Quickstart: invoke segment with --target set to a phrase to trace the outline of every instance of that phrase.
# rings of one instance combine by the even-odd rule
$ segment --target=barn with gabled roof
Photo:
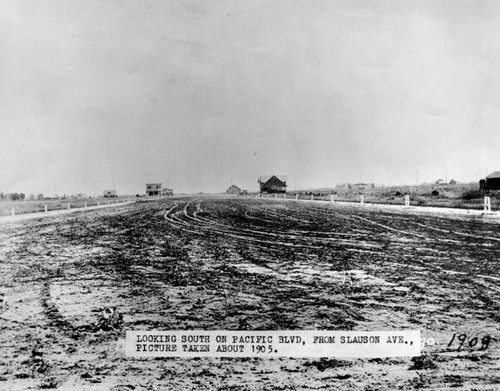
[[[273,175],[269,176],[261,176],[257,179],[260,186],[260,193],[269,193],[267,194],[276,193],[286,193],[287,183],[286,185],[287,177],[284,175]]]

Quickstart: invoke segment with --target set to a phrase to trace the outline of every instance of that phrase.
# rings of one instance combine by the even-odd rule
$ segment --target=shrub
[[[105,331],[109,331],[113,329],[120,329],[123,324],[123,316],[116,309],[116,307],[109,307],[101,309],[100,313],[96,322],[94,326],[94,330],[96,331],[100,330]]]
[[[463,193],[461,198],[465,200],[468,200],[480,198],[484,196],[484,191],[480,190],[470,190]]]

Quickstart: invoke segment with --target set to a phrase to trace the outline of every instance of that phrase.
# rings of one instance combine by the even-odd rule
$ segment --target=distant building
[[[375,188],[375,184],[373,183],[354,183],[356,184],[351,184],[349,188],[352,189],[358,190],[373,189]]]
[[[342,184],[337,184],[335,188],[338,190],[361,190],[372,189],[376,188],[374,183],[344,183]]]
[[[286,193],[286,189],[287,185],[286,186],[287,177],[283,175],[276,176],[276,175],[270,176],[261,176],[257,179],[260,186],[260,193]]]
[[[240,188],[235,185],[231,185],[226,191],[226,194],[239,195],[243,191]]]
[[[161,192],[162,196],[173,196],[173,189],[163,188],[162,188]]]
[[[104,198],[112,198],[117,197],[117,193],[116,190],[104,190],[103,192]]]
[[[489,175],[483,180],[480,181],[480,189],[485,190],[500,190],[500,171],[495,171]]]
[[[162,184],[160,183],[148,183],[150,184],[146,184],[146,195],[149,196],[160,196],[162,193]]]

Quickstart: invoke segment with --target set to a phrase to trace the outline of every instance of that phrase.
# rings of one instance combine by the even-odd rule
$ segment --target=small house
[[[161,192],[162,196],[173,196],[173,189],[163,188],[162,188]]]
[[[113,198],[117,197],[117,193],[116,190],[104,190],[103,193],[104,198]]]
[[[234,185],[232,185],[226,190],[226,194],[239,195],[243,191],[240,188]]]

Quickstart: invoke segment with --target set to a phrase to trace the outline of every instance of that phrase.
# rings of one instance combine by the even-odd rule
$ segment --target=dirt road
[[[500,390],[500,224],[493,222],[371,212],[344,207],[256,200],[206,198],[171,199],[0,225],[0,389],[19,390],[50,388],[88,390],[166,390],[191,389],[250,390],[319,389],[352,390],[423,389]],[[124,340],[126,330],[167,330],[171,329],[298,330],[393,330],[420,329],[426,342],[422,358],[374,359],[189,359],[141,359],[125,357]],[[115,310],[112,324],[103,322],[103,310]]]

